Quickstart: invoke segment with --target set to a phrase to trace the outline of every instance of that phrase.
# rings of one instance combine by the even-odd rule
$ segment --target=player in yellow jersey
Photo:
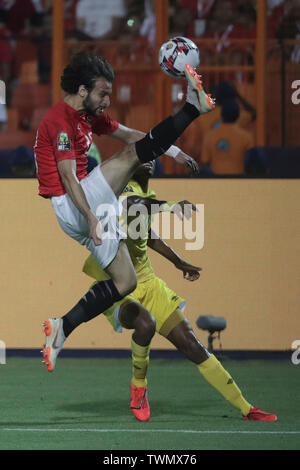
[[[199,370],[208,382],[213,386],[234,406],[239,409],[246,420],[277,421],[276,415],[264,412],[254,407],[246,401],[237,385],[213,354],[210,354],[197,338],[184,312],[186,302],[167,286],[165,282],[156,276],[147,253],[147,247],[151,248],[167,259],[178,269],[183,272],[184,278],[190,281],[196,281],[200,276],[201,269],[185,261],[151,229],[151,214],[167,210],[191,216],[191,211],[197,208],[187,201],[181,201],[176,204],[157,200],[154,191],[148,188],[148,182],[154,171],[155,162],[149,162],[140,166],[122,194],[123,205],[127,206],[126,217],[126,227],[121,223],[127,232],[126,242],[137,276],[138,282],[136,290],[103,313],[117,332],[122,332],[122,327],[134,330],[131,342],[132,353],[133,373],[131,384],[131,400],[130,407],[135,417],[142,421],[147,421],[150,417],[150,408],[147,396],[147,381],[146,376],[149,360],[150,344],[155,331],[166,338],[182,353],[190,360],[196,364]],[[98,282],[107,278],[91,254],[84,264],[83,271]],[[136,232],[137,225],[133,223],[139,216],[139,224],[145,227],[139,227],[139,238]]]

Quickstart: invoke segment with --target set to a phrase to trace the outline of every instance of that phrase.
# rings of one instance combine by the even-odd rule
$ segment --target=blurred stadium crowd
[[[255,149],[255,122],[256,118],[254,76],[254,63],[256,28],[256,0],[169,0],[169,36],[185,36],[196,40],[201,53],[201,65],[209,67],[203,74],[206,86],[217,98],[217,110],[202,120],[197,120],[183,135],[178,145],[200,163],[202,176],[232,175],[237,176],[266,176],[265,154],[261,156],[259,149]],[[6,104],[0,104],[0,177],[34,177],[34,168],[32,149],[36,130],[42,117],[51,105],[52,0],[0,0],[0,78],[6,85]],[[66,43],[66,61],[72,53],[84,48],[92,52],[103,55],[111,62],[117,73],[110,116],[126,125],[147,131],[153,124],[153,98],[155,91],[155,81],[148,69],[143,75],[135,73],[135,66],[156,64],[155,23],[155,1],[150,0],[64,0],[64,27]],[[293,123],[287,136],[279,116],[286,110],[282,101],[282,85],[283,73],[300,80],[300,0],[267,0],[268,73],[272,83],[272,89],[267,106],[269,113],[267,135],[267,146],[272,147],[282,146],[283,138],[291,148],[299,145],[297,126]],[[115,148],[96,140],[90,155],[91,166],[110,155]],[[183,81],[173,81],[172,100],[174,109],[181,105],[185,92]],[[173,174],[181,175],[182,169],[175,166]],[[161,164],[159,174],[163,176],[164,170]],[[282,119],[287,119],[288,110]]]

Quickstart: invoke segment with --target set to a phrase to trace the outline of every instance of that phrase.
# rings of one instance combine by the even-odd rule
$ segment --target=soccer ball
[[[199,50],[195,43],[189,39],[184,37],[175,37],[170,39],[162,45],[159,51],[159,64],[164,73],[173,78],[178,78],[182,79],[185,78],[185,65],[188,64],[195,68],[197,68],[200,62],[200,55]]]

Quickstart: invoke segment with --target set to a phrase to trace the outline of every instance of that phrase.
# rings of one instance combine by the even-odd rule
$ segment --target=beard
[[[88,94],[88,95],[83,102],[83,104],[85,112],[95,117],[97,117],[102,113],[97,113],[97,110],[100,108],[96,106],[95,106],[90,98],[90,94]]]

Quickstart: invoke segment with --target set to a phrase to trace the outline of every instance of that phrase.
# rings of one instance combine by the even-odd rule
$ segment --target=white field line
[[[194,434],[259,434],[282,435],[295,435],[300,434],[300,431],[250,431],[226,430],[222,431],[214,430],[179,430],[157,429],[99,429],[77,428],[0,428],[0,432],[68,432],[80,432],[103,433],[147,433],[171,433]]]

